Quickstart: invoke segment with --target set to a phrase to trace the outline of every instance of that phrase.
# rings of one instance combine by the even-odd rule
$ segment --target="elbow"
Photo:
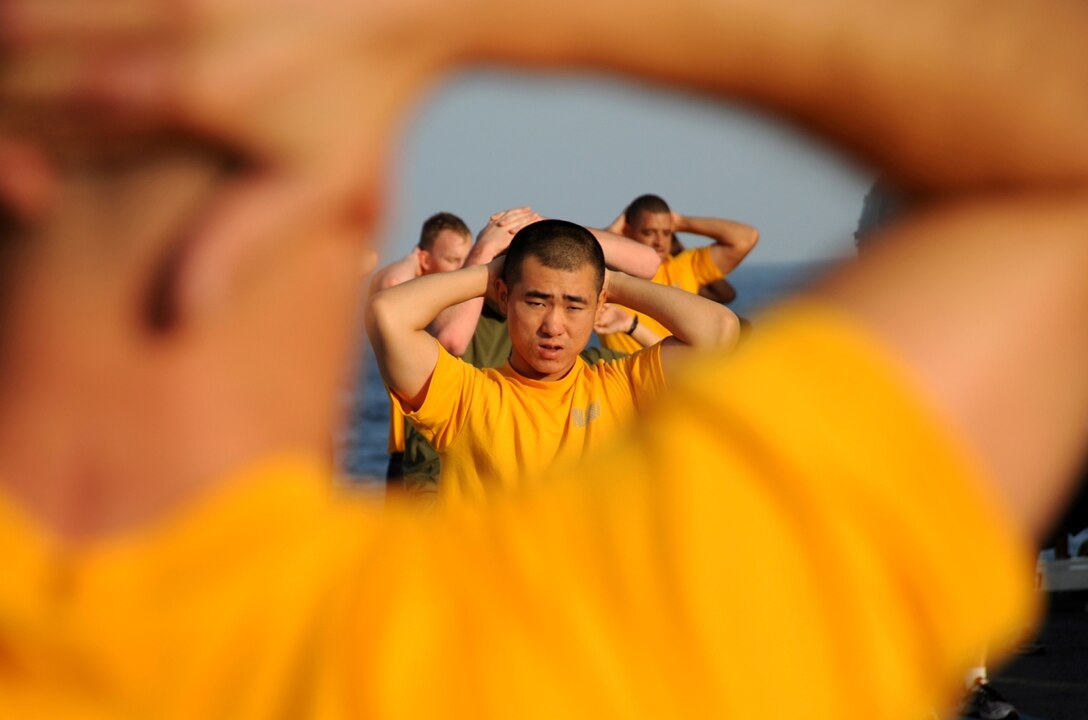
[[[390,302],[386,292],[378,289],[367,301],[364,316],[364,324],[369,340],[373,346],[380,346],[396,316],[394,304]]]
[[[740,241],[742,247],[745,255],[747,255],[758,243],[760,238],[760,234],[757,228],[748,226],[746,231]]]
[[[644,251],[640,253],[638,267],[634,269],[637,271],[632,274],[638,277],[649,280],[655,276],[661,264],[661,259],[657,252],[648,246],[642,246]]]
[[[464,333],[458,332],[454,329],[447,329],[445,328],[435,333],[434,337],[450,354],[456,357],[460,357],[464,355],[468,348],[470,338],[464,336]]]
[[[734,348],[739,341],[741,333],[741,325],[739,317],[727,308],[721,307],[721,311],[718,324],[718,331],[715,346],[722,347],[728,349]]]

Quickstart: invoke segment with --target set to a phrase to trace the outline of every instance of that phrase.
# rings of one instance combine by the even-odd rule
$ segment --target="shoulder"
[[[383,290],[403,283],[418,277],[421,273],[417,251],[413,250],[409,255],[385,266],[375,272],[371,280],[371,291]]]
[[[708,262],[713,262],[712,246],[702,246],[695,248],[687,249],[676,255],[667,258],[662,262],[662,266],[668,273],[689,272],[693,268],[701,264]]]
[[[687,256],[682,261],[688,265],[695,265],[703,262],[712,261],[716,245],[707,245],[695,248],[684,251],[681,255]]]
[[[636,384],[644,382],[656,382],[662,378],[661,363],[663,343],[657,343],[651,346],[630,354],[617,356],[607,361],[598,361],[592,368],[598,369],[600,373],[626,377]]]

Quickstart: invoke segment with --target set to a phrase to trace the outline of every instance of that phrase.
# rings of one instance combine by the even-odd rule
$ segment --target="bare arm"
[[[433,337],[425,330],[435,316],[445,308],[485,294],[489,284],[489,266],[479,265],[451,272],[431,274],[378,292],[368,302],[366,316],[367,331],[379,369],[386,384],[412,407],[418,407],[422,400],[421,396],[433,372],[438,359],[438,350]]]
[[[486,265],[507,248],[514,234],[524,226],[542,218],[528,207],[519,207],[493,214],[488,223],[480,232],[474,245],[465,261],[465,267]],[[452,354],[459,357],[465,353],[476,329],[484,301],[482,297],[474,298],[445,309],[429,324],[428,331]]]
[[[1083,182],[1088,173],[1088,99],[1083,91],[1088,79],[1082,53],[1088,9],[1080,0],[1033,3],[1018,0],[903,3],[892,1],[822,0],[799,11],[786,0],[758,3],[749,0],[693,1],[665,6],[642,1],[629,9],[618,32],[615,15],[602,6],[568,0],[536,7],[487,2],[475,56],[530,64],[545,63],[605,67],[641,77],[745,99],[782,113],[851,150],[878,167],[902,185],[946,189],[1060,181]],[[652,52],[628,41],[627,29],[653,27],[659,30]],[[516,22],[534,32],[514,36],[502,31]],[[773,64],[752,64],[755,58],[774,58]],[[850,112],[843,107],[845,97],[852,98]],[[934,102],[920,107],[919,96]]]
[[[620,271],[632,276],[648,279],[652,278],[660,265],[660,259],[655,251],[651,248],[607,229],[586,228],[591,232],[601,245],[605,258],[606,264],[609,268]]]
[[[641,323],[636,324],[634,331],[629,332],[636,316],[616,305],[606,304],[595,324],[594,330],[599,334],[609,334],[621,332],[626,333],[643,347],[648,347],[661,341],[662,337],[645,325]]]
[[[847,310],[874,332],[909,367],[926,399],[962,434],[985,464],[1006,504],[1028,531],[1041,536],[1069,491],[1084,450],[1088,423],[1088,375],[1083,371],[1088,348],[1088,197],[1084,193],[984,197],[951,205],[889,229],[874,244],[864,260],[839,272],[814,291],[817,296]],[[925,288],[923,293],[908,291],[912,279]],[[1023,300],[1009,306],[1009,291]]]
[[[690,348],[733,347],[739,337],[739,321],[733,313],[723,306],[683,290],[628,276],[622,273],[609,271],[606,277],[606,290],[609,301],[618,303],[655,318],[673,334],[673,339],[667,340],[662,352],[662,361],[667,373],[673,365],[673,358],[683,354]]]
[[[724,275],[728,275],[748,254],[758,242],[759,234],[755,227],[731,219],[703,217],[690,217],[673,211],[673,227],[675,232],[687,232],[712,238],[715,244],[711,248],[711,254],[715,263]]]
[[[369,294],[412,280],[420,275],[420,269],[417,250],[413,249],[407,256],[376,271],[371,279]]]

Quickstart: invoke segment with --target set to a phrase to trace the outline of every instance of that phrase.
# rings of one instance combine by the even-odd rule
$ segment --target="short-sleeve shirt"
[[[696,294],[704,286],[722,279],[724,274],[714,261],[710,246],[685,251],[663,260],[651,282],[685,290]],[[636,352],[643,347],[627,333],[613,333],[599,336],[603,346],[609,349],[630,353]],[[664,339],[672,334],[656,320],[647,315],[625,308],[625,310],[638,316],[640,325],[645,325]]]
[[[439,345],[439,357],[421,407],[413,412],[400,408],[439,453],[443,462],[438,492],[444,501],[485,500],[490,493],[514,489],[527,477],[560,462],[577,460],[631,423],[637,412],[665,386],[659,346],[618,360],[588,364],[580,356],[568,374],[558,381],[538,381],[520,375],[508,363],[497,369],[478,369],[449,354]],[[400,404],[399,398],[391,392],[393,403]]]

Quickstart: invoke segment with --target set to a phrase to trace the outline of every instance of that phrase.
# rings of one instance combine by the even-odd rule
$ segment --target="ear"
[[[190,148],[189,155],[197,154],[214,173],[201,203],[187,213],[174,229],[175,237],[160,255],[145,302],[144,315],[149,326],[156,331],[166,331],[176,326],[197,323],[203,318],[214,317],[252,271],[256,260],[265,260],[277,250],[313,233],[318,222],[325,222],[324,232],[355,230],[373,219],[374,207],[369,204],[374,198],[368,193],[334,208],[332,200],[316,190],[302,177],[290,176],[253,168],[235,156],[223,152],[195,153]]]
[[[497,303],[501,312],[504,316],[508,316],[509,289],[502,278],[495,279],[496,297]]]
[[[158,153],[148,153],[140,163],[115,169],[112,187],[117,196],[124,199],[123,228],[134,235],[137,244],[147,248],[145,289],[138,295],[139,316],[146,328],[159,333],[168,331],[184,321],[182,294],[190,278],[195,231],[218,204],[218,195],[227,183],[222,159],[207,153],[187,153],[169,148]]]
[[[607,291],[603,287],[598,296],[594,317],[594,321],[595,325],[599,321],[607,300]]]
[[[418,250],[418,256],[420,268],[423,274],[428,274],[432,271],[433,257],[429,251],[420,249],[422,250]]]

